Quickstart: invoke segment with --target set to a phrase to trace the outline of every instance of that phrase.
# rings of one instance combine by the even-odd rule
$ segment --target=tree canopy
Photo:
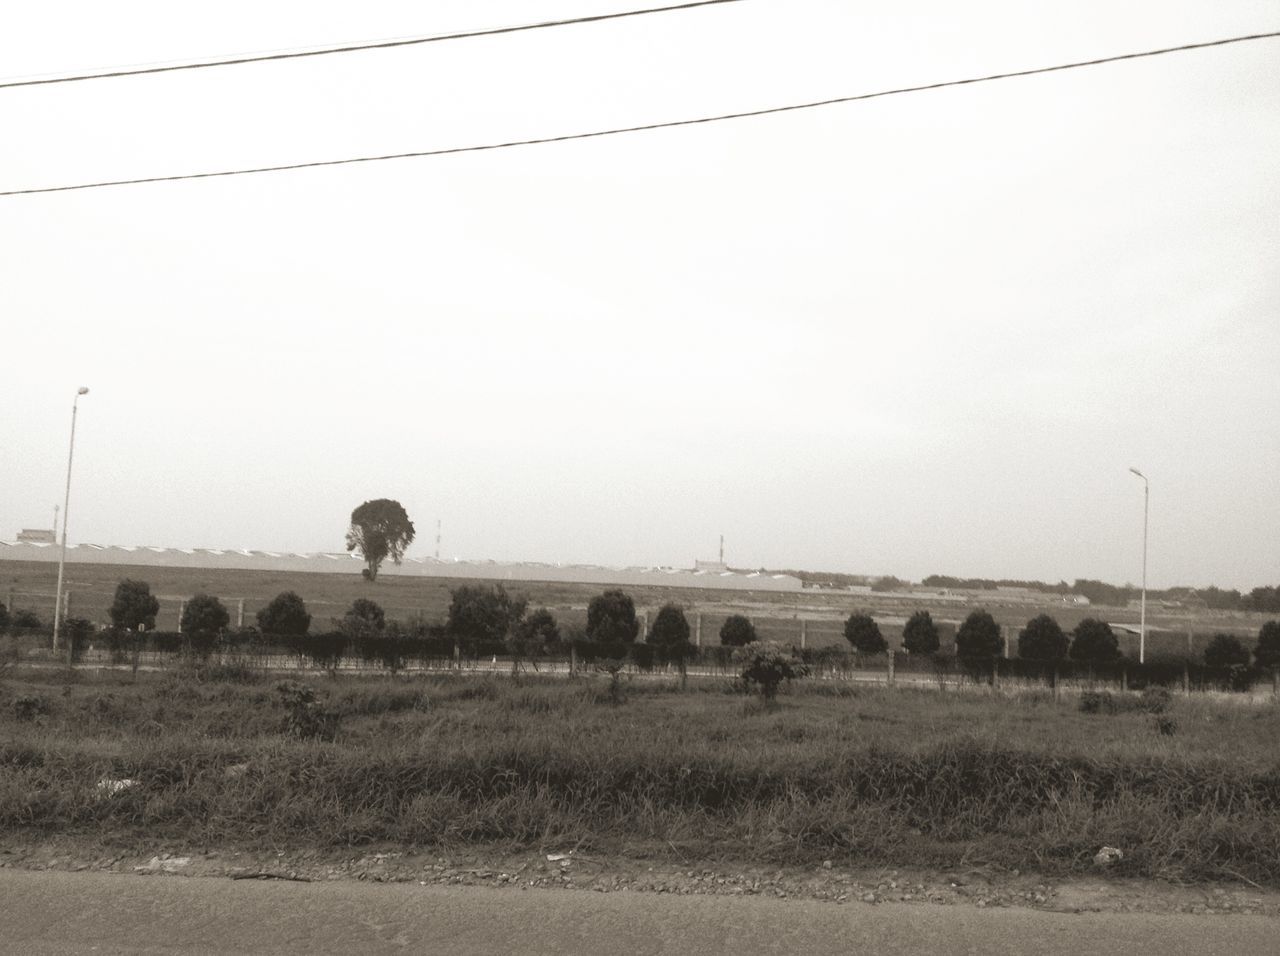
[[[1041,614],[1031,619],[1018,635],[1018,654],[1020,658],[1031,660],[1058,661],[1066,658],[1069,647],[1069,639],[1055,619],[1047,614]]]
[[[366,501],[351,512],[349,529],[346,536],[347,551],[359,551],[366,561],[365,576],[371,581],[376,580],[381,563],[388,557],[399,566],[407,547],[414,541],[415,530],[403,506],[397,501],[383,498]]]
[[[636,617],[634,603],[631,597],[620,590],[608,590],[590,600],[588,608],[586,631],[587,637],[593,641],[616,642],[634,642],[639,632],[639,623]]]
[[[989,612],[982,610],[975,610],[968,615],[958,629],[956,637],[956,652],[958,657],[970,659],[993,658],[999,655],[1003,648],[1000,627]]]
[[[754,626],[748,617],[734,614],[728,617],[722,626],[719,633],[720,643],[725,646],[741,647],[758,640]]]
[[[1121,656],[1115,634],[1107,623],[1091,618],[1085,618],[1074,628],[1069,653],[1070,659],[1085,662],[1103,663],[1116,660]]]
[[[646,639],[647,643],[667,647],[675,647],[690,644],[691,628],[681,607],[673,604],[666,604],[657,612]]]
[[[887,650],[888,645],[877,624],[871,616],[863,613],[855,613],[850,615],[845,624],[844,635],[851,645],[858,651],[862,653],[882,653]]]
[[[546,643],[560,640],[560,633],[559,626],[553,614],[546,607],[540,607],[527,615],[516,627],[516,635],[519,640],[536,643]]]
[[[512,636],[524,615],[527,604],[527,599],[508,594],[503,586],[499,585],[463,585],[452,590],[445,633],[466,642],[502,641]]]
[[[217,597],[205,594],[197,594],[187,601],[180,619],[180,631],[185,635],[211,636],[219,634],[230,623],[230,615],[227,609]]]
[[[1238,638],[1233,635],[1223,633],[1219,633],[1214,635],[1204,653],[1204,660],[1207,666],[1220,668],[1233,667],[1244,667],[1248,665],[1250,660],[1250,654],[1248,650]]]
[[[1263,624],[1259,632],[1257,644],[1254,653],[1257,664],[1263,667],[1275,667],[1280,666],[1280,621],[1273,620]]]
[[[159,611],[159,601],[151,593],[150,586],[146,582],[129,579],[119,581],[109,613],[113,626],[119,629],[133,631],[143,627],[154,630],[156,616]]]
[[[910,655],[926,655],[935,653],[939,650],[940,642],[938,630],[928,611],[921,610],[913,613],[904,626],[903,637],[903,647]]]
[[[257,612],[258,627],[266,634],[286,636],[302,636],[308,632],[311,618],[301,597],[293,591],[287,591],[279,594],[266,606]]]
[[[340,622],[340,629],[343,634],[351,638],[369,637],[381,633],[386,627],[385,613],[382,607],[372,600],[359,598],[354,601]]]

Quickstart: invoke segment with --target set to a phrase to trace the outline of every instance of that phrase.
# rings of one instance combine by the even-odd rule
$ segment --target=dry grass
[[[66,684],[53,673],[24,675],[0,691],[0,826],[14,834],[82,834],[123,844],[158,838],[195,845],[325,846],[382,843],[445,847],[476,842],[521,848],[567,840],[604,851],[677,848],[686,857],[730,856],[781,864],[833,858],[858,863],[951,865],[963,859],[1067,873],[1082,869],[1103,843],[1125,848],[1123,872],[1191,879],[1237,875],[1280,885],[1280,771],[1274,751],[1280,716],[1276,706],[1222,706],[1206,700],[1175,700],[1176,735],[1162,735],[1146,713],[1086,714],[1041,694],[1010,698],[877,688],[799,689],[771,710],[713,680],[682,694],[674,685],[633,681],[621,706],[609,707],[604,678],[571,682],[448,677],[319,679],[307,685],[329,730],[302,739],[277,681],[195,683],[187,674],[156,675],[133,684],[114,677]],[[103,779],[131,779],[137,783],[111,796],[97,787]]]

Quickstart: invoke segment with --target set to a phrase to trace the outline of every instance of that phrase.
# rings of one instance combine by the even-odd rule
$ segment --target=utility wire
[[[49,78],[38,78],[0,82],[0,89],[66,83],[228,66],[322,56],[370,50],[395,48],[462,39],[600,22],[652,14],[678,11],[713,5],[742,2],[742,0],[694,0],[684,3],[635,10],[432,36],[348,44],[314,50],[248,55],[216,60],[107,71]]]
[[[0,191],[0,197],[70,191],[139,184],[225,177],[333,166],[448,155],[596,138],[660,129],[698,125],[802,110],[891,96],[1030,76],[1250,41],[1280,37],[1280,31],[1234,37],[1023,70],[893,89],[740,112],[593,131],[494,143],[409,152],[209,172],[171,175],[14,190]]]

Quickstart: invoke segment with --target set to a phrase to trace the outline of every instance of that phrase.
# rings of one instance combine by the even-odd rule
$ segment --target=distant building
[[[721,561],[694,560],[694,571],[711,572],[725,572],[729,570],[727,564],[721,560]]]
[[[43,544],[56,544],[56,539],[54,531],[43,529],[22,529],[17,536],[18,543]]]

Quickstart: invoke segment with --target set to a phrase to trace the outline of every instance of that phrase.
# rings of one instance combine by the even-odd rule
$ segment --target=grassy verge
[[[786,695],[772,711],[723,682],[701,682],[687,692],[653,682],[634,682],[614,707],[602,677],[584,682],[435,677],[319,680],[281,692],[275,680],[199,681],[189,674],[67,683],[52,672],[20,675],[0,690],[0,827],[12,836],[84,835],[129,845],[161,838],[195,846],[325,847],[389,843],[423,847],[576,845],[602,852],[674,852],[682,858],[736,858],[784,865],[831,859],[852,864],[937,865],[992,863],[1062,874],[1086,869],[1102,844],[1125,850],[1119,873],[1185,879],[1237,877],[1280,886],[1280,766],[1274,757],[1280,710],[1181,699],[1159,720],[1143,712],[1080,713],[1074,701],[815,684]]]

